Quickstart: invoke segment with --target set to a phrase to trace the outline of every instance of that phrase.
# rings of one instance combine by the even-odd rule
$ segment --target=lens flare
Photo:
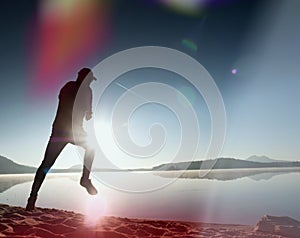
[[[31,37],[35,43],[29,50],[32,58],[29,59],[30,65],[29,64],[30,77],[33,81],[31,88],[42,95],[52,90],[54,90],[69,78],[66,78],[72,76],[84,65],[91,61],[99,52],[104,46],[108,39],[109,34],[108,21],[108,6],[104,1],[88,0],[82,1],[78,0],[44,0],[40,2],[38,16],[36,21],[31,27]]]
[[[170,9],[176,12],[188,15],[197,15],[200,13],[204,3],[208,1],[206,0],[184,0],[186,1],[178,0],[161,0],[162,3]]]
[[[85,225],[89,227],[91,227],[95,226],[100,222],[102,218],[105,214],[107,209],[107,205],[106,201],[104,197],[96,196],[89,197],[87,199],[86,203],[85,218]]]
[[[236,69],[232,69],[231,73],[232,71],[232,74],[235,74],[233,75],[237,74],[238,70]]]
[[[191,40],[187,39],[183,39],[182,41],[182,45],[186,48],[194,52],[196,52],[198,50],[198,46]]]
[[[180,103],[184,106],[188,106],[187,103],[186,98],[188,101],[188,102],[195,106],[196,95],[195,91],[192,88],[185,86],[181,88],[180,87],[180,92],[183,94],[178,93],[178,98],[177,98],[179,103]],[[182,96],[186,97],[185,98],[185,100],[183,100]]]
[[[196,153],[198,151],[200,134],[198,117],[193,104],[197,92],[202,96],[206,103],[210,114],[211,122],[211,134],[205,155],[208,159],[218,157],[223,145],[226,131],[226,114],[222,97],[213,79],[205,68],[193,58],[179,51],[164,47],[148,46],[128,49],[117,53],[100,62],[93,70],[96,76],[101,78],[101,85],[96,81],[93,93],[95,114],[91,120],[91,124],[98,146],[96,150],[98,160],[94,160],[94,164],[105,165],[110,169],[131,168],[143,168],[146,160],[150,168],[162,161],[163,157],[168,159],[165,163],[186,162],[187,167],[191,161],[197,158]],[[151,81],[147,82],[141,82],[131,87],[119,84],[121,88],[127,89],[120,94],[112,104],[110,111],[106,111],[107,115],[102,114],[105,110],[97,110],[109,86],[120,76],[130,71],[144,68],[153,68],[166,70],[181,76],[191,84],[192,88],[182,88],[183,93],[175,87],[162,82]],[[117,190],[135,193],[151,192],[163,188],[176,181],[178,177],[168,180],[145,179],[141,173],[128,171],[119,174],[125,178],[106,176],[102,173],[96,173],[95,177],[108,186]],[[162,107],[172,113],[174,120],[178,126],[175,126],[176,132],[168,133],[168,124],[158,118],[150,118],[145,126],[147,134],[142,133],[144,138],[148,138],[146,144],[137,143],[126,123],[130,124],[138,110],[150,104],[158,105],[156,109]],[[73,110],[73,119],[80,111],[80,97],[76,97]],[[101,134],[97,133],[99,127],[95,125],[99,122],[108,126],[102,129]],[[178,102],[178,93],[182,101],[187,98],[184,102],[184,106]],[[210,171],[204,170],[199,176],[203,176]],[[178,135],[179,140],[174,141],[174,136]],[[79,139],[74,135],[75,142]],[[85,89],[81,87],[78,93]],[[161,114],[157,109],[155,113]]]
[[[170,10],[176,13],[184,15],[197,17],[202,14],[208,8],[221,6],[226,5],[239,1],[240,0],[154,0],[152,1],[148,0],[147,2],[152,2],[157,3],[157,2],[164,6]]]

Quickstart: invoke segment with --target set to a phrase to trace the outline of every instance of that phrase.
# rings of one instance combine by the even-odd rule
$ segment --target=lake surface
[[[111,215],[123,217],[198,221],[214,223],[241,224],[253,225],[265,214],[280,216],[290,216],[300,221],[300,208],[299,204],[300,198],[300,173],[292,170],[288,173],[269,171],[268,173],[252,174],[245,177],[223,180],[194,178],[194,179],[175,179],[169,174],[155,175],[149,172],[139,173],[137,178],[134,173],[124,172],[105,172],[95,174],[94,182],[99,191],[98,196],[90,196],[79,184],[80,173],[64,174],[49,174],[40,192],[37,206],[70,210],[86,214],[91,212],[98,215]],[[34,175],[0,175],[0,203],[21,206],[25,206]],[[152,189],[155,185],[159,189]],[[121,191],[130,190],[131,192]]]

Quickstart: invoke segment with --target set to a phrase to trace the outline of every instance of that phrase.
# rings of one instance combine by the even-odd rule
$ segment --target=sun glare
[[[85,225],[89,227],[92,227],[97,225],[101,220],[104,215],[105,217],[105,215],[107,211],[107,204],[105,198],[102,196],[89,196],[86,201],[85,218]]]

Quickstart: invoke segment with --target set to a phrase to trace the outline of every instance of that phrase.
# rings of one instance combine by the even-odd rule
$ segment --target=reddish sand
[[[31,212],[24,211],[24,208],[5,205],[0,205],[0,237],[30,237],[35,238],[39,237],[46,238],[63,237],[74,238],[94,238],[98,237],[115,238],[140,237],[183,237],[187,238],[192,237],[284,237],[282,236],[274,235],[263,233],[254,232],[252,226],[233,225],[211,224],[171,221],[132,219],[113,217],[104,217],[92,226],[87,224],[84,215],[72,212],[53,209],[46,209],[38,208]]]

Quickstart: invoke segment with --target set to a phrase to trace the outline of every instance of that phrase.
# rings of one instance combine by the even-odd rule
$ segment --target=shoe
[[[26,210],[27,211],[31,211],[35,209],[35,205],[37,198],[37,196],[30,196],[27,201]]]
[[[96,195],[98,193],[96,189],[93,185],[91,181],[91,179],[81,178],[80,181],[80,185],[86,188],[87,192],[91,195]]]

